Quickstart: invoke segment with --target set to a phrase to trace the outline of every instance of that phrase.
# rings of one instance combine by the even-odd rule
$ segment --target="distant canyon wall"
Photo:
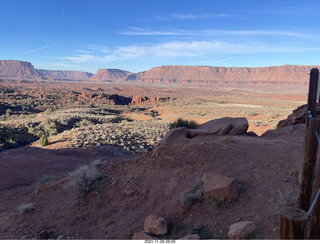
[[[164,83],[205,83],[203,84],[217,83],[221,84],[226,83],[235,83],[239,84],[244,83],[259,83],[263,82],[274,83],[290,83],[298,85],[308,84],[309,73],[312,66],[283,65],[285,66],[278,66],[258,68],[240,68],[193,66],[164,66],[152,68],[149,71],[138,73],[136,79],[142,82],[151,83],[149,82]]]
[[[276,66],[257,68],[243,68],[221,67],[197,66],[186,66],[174,65],[155,67],[147,71],[138,73],[133,73],[118,69],[99,69],[96,74],[80,71],[49,70],[39,69],[35,69],[31,63],[23,61],[9,60],[0,60],[0,78],[26,79],[37,80],[53,80],[101,82],[118,82],[159,83],[196,84],[203,84],[207,85],[214,84],[243,84],[247,85],[254,84],[277,84],[301,86],[307,85],[309,81],[309,77],[310,69],[315,66],[292,65]]]

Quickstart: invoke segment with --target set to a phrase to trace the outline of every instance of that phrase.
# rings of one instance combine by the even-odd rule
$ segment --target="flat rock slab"
[[[238,196],[237,185],[237,184],[234,178],[232,178],[212,173],[206,172],[201,179],[203,183],[202,188],[203,195],[206,196],[212,197],[218,199],[222,199],[228,202],[232,202],[236,200]]]
[[[257,230],[257,226],[255,222],[253,221],[241,221],[231,225],[229,228],[228,237],[231,239],[242,239],[244,238],[249,234],[256,230]]]

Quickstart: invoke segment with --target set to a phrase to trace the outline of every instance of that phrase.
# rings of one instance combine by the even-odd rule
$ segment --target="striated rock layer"
[[[37,69],[38,72],[42,79],[55,80],[80,80],[78,81],[88,80],[94,75],[91,73],[80,71],[75,71],[55,70],[51,70]]]
[[[81,81],[104,82],[120,82],[153,83],[171,83],[197,85],[203,85],[208,86],[216,84],[223,85],[270,85],[293,86],[306,86],[309,81],[309,73],[313,66],[291,65],[277,66],[257,68],[244,68],[222,67],[194,66],[183,66],[175,65],[156,67],[144,72],[137,73],[137,74],[118,69],[99,69],[95,75],[87,72],[77,71],[48,70],[40,69],[35,69],[31,63],[22,61],[10,60],[0,60],[0,78],[28,79],[37,80],[70,80]]]
[[[13,60],[0,60],[0,77],[3,78],[27,79],[31,79],[40,80],[41,78],[37,71],[34,67],[30,62],[21,61]]]
[[[96,74],[92,77],[91,76],[90,81],[97,81],[104,82],[102,81],[113,82],[122,81],[131,74],[130,72],[118,69],[99,69]]]
[[[220,84],[229,83],[242,84],[240,83],[259,84],[267,83],[274,84],[279,83],[289,85],[306,85],[308,82],[310,70],[313,66],[304,66],[290,65],[256,68],[239,68],[195,66],[164,66],[151,68],[149,71],[138,73],[136,79],[143,82],[150,83],[150,82],[161,83],[216,83]]]

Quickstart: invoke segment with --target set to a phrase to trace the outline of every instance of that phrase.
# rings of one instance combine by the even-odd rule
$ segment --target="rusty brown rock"
[[[147,234],[148,233],[158,236],[162,236],[165,235],[168,231],[167,222],[161,217],[154,214],[151,215],[150,215],[145,219],[144,226],[144,230]]]
[[[203,183],[202,188],[203,195],[206,196],[212,197],[218,199],[222,199],[228,202],[232,202],[236,200],[238,196],[237,188],[237,184],[234,178],[232,178],[212,173],[206,172],[201,179]]]
[[[241,221],[231,225],[229,228],[228,237],[231,239],[242,239],[246,237],[247,235],[251,233],[257,229],[257,226],[255,222],[253,221]]]

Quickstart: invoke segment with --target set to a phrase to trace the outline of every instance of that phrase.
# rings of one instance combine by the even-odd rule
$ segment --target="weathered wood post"
[[[307,239],[320,239],[320,197],[318,197],[317,201],[316,201],[313,209],[312,212],[310,225],[309,238]],[[318,176],[318,180],[320,178],[319,174]],[[318,190],[319,192],[319,188],[317,188]]]
[[[281,214],[280,221],[280,239],[284,240],[287,239],[293,240],[296,239],[307,239],[307,227],[308,217],[306,212],[300,209],[293,207],[288,207],[281,209],[280,214]]]
[[[307,129],[307,133],[305,145],[304,158],[301,169],[302,178],[301,179],[301,188],[300,193],[299,208],[305,211],[309,210],[311,200],[313,184],[314,172],[317,157],[318,147],[318,141],[317,136],[315,132],[319,133],[320,127],[320,118],[309,118],[309,124]]]
[[[310,72],[309,88],[308,95],[308,100],[306,114],[305,129],[305,133],[303,146],[303,150],[304,154],[302,158],[302,161],[299,173],[299,183],[302,184],[303,170],[305,159],[306,153],[305,155],[306,149],[306,143],[308,139],[307,136],[309,122],[309,118],[315,116],[316,110],[316,104],[318,93],[317,95],[318,85],[318,81],[319,71],[317,68],[313,68]]]
[[[311,116],[313,117],[315,116],[316,108],[316,102],[318,98],[317,96],[318,92],[317,93],[318,87],[318,82],[319,70],[316,68],[312,68],[310,72],[310,76],[309,89],[308,98],[307,111],[309,111],[311,112]]]

